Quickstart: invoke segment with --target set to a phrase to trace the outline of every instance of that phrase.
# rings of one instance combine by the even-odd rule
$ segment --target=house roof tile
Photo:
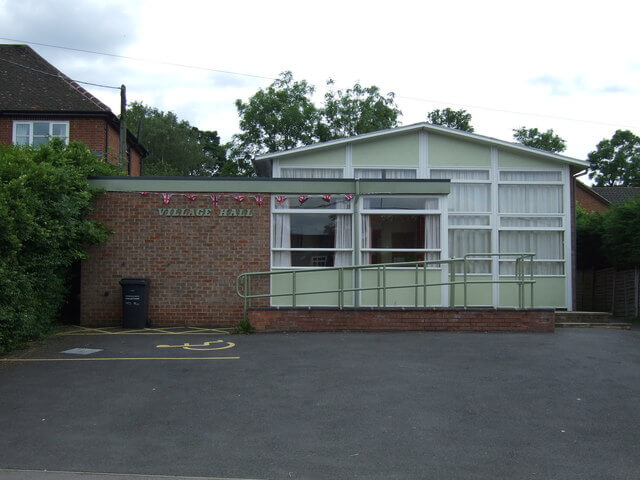
[[[606,187],[591,187],[593,191],[608,200],[612,204],[616,204],[623,203],[636,197],[640,196],[640,187],[614,186],[608,186]]]
[[[0,111],[15,111],[80,112],[87,113],[91,112],[112,113],[109,108],[94,96],[50,64],[27,45],[5,45],[0,45]]]

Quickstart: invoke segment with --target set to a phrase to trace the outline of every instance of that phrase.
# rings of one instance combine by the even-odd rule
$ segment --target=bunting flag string
[[[239,203],[245,201],[248,197],[244,195],[230,195],[207,193],[200,194],[192,193],[182,193],[156,192],[140,191],[139,194],[143,196],[148,196],[153,194],[157,194],[161,196],[163,204],[168,205],[174,195],[182,196],[191,201],[194,201],[200,197],[210,198],[214,208],[217,208],[220,201],[224,198],[231,198]],[[264,195],[257,194],[252,196],[257,206],[263,206],[264,202]],[[278,204],[282,204],[289,199],[286,195],[274,195],[275,200]],[[330,203],[334,194],[323,194],[318,196],[325,202]],[[312,197],[309,195],[300,195],[296,198],[301,205]],[[355,194],[344,194],[345,201],[350,201],[355,198]]]

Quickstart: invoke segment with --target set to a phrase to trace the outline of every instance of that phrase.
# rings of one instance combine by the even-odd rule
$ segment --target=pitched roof
[[[50,64],[27,45],[12,45],[2,44],[0,48],[0,111],[5,111],[90,112],[111,113],[111,109],[79,85]]]
[[[585,168],[590,165],[587,161],[565,156],[559,154],[525,146],[521,144],[511,142],[432,124],[424,122],[378,131],[340,139],[303,146],[284,151],[269,153],[257,156],[254,161],[259,163],[272,159],[299,153],[324,149],[344,144],[370,140],[376,138],[414,132],[419,130],[454,137],[459,139],[501,148],[534,156],[563,162],[575,166]]]
[[[640,187],[614,186],[608,186],[606,187],[591,187],[594,192],[608,200],[612,204],[617,204],[626,202],[636,197],[640,196]]]

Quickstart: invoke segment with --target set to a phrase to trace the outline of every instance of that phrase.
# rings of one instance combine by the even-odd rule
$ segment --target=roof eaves
[[[530,147],[519,144],[477,134],[435,125],[424,122],[369,133],[300,147],[285,151],[269,153],[257,156],[254,160],[259,161],[266,160],[294,154],[303,153],[321,149],[330,148],[338,145],[362,141],[383,136],[406,133],[413,131],[424,130],[460,138],[465,138],[471,141],[488,144],[537,156],[561,161],[570,164],[582,167],[589,167],[589,162]]]

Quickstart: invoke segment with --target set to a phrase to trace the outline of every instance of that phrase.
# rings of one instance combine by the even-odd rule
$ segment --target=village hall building
[[[573,310],[574,177],[588,167],[587,162],[509,142],[425,123],[420,123],[258,156],[255,160],[257,178],[225,178],[103,177],[91,179],[92,184],[107,191],[96,202],[94,217],[114,230],[107,243],[92,247],[81,271],[81,323],[87,325],[116,325],[122,321],[121,278],[144,278],[149,280],[149,320],[152,325],[208,325],[233,326],[245,315],[262,330],[367,329],[427,329],[548,330],[553,309]]]

